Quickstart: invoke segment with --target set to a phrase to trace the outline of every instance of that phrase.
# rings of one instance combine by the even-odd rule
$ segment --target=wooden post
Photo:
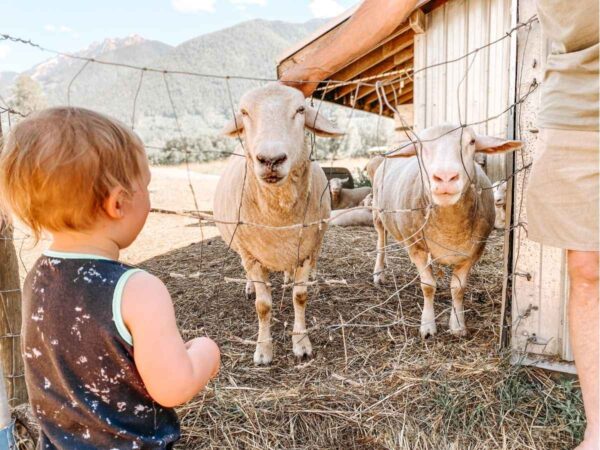
[[[3,220],[0,213],[0,359],[1,365],[4,369],[4,376],[8,379],[7,388],[8,399],[14,406],[28,401],[24,377],[24,366],[20,346],[21,322],[21,294],[18,261],[13,239],[13,227]],[[0,146],[2,142],[2,130],[0,124]]]

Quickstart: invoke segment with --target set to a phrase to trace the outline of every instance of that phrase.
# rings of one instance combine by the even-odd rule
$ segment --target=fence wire
[[[386,257],[384,273],[391,275],[394,291],[381,302],[368,308],[350,319],[328,327],[330,331],[346,327],[372,327],[385,328],[402,325],[406,337],[407,328],[419,328],[425,324],[416,318],[403,317],[401,292],[420,281],[422,285],[427,285],[422,276],[436,264],[437,259],[464,254],[460,249],[446,248],[447,253],[436,258],[429,257],[424,266],[412,280],[403,284],[398,281],[392,260],[387,260],[390,253],[409,251],[412,247],[429,243],[440,245],[427,235],[427,229],[436,207],[430,200],[426,205],[414,208],[384,209],[377,205],[349,208],[344,214],[349,214],[356,210],[370,210],[377,216],[419,213],[425,217],[418,230],[412,235],[374,250],[369,256],[375,259],[380,252],[385,252]],[[518,24],[499,38],[455,58],[416,69],[404,69],[352,80],[330,80],[318,87],[312,99],[320,100],[317,109],[318,116],[326,94],[335,88],[354,85],[356,94],[365,86],[374,88],[378,98],[379,117],[387,108],[403,120],[397,108],[404,82],[412,82],[415,75],[467,59],[466,69],[455,93],[460,96],[461,86],[467,78],[475,60],[482,51],[511,39],[516,31],[526,31],[525,50],[532,26],[538,20],[535,16],[524,22]],[[264,83],[278,81],[271,78],[213,74],[182,70],[170,70],[104,61],[52,50],[29,40],[2,33],[0,39],[36,48],[42,51],[82,61],[82,65],[69,82],[67,89],[67,100],[71,105],[73,88],[82,72],[89,70],[95,65],[132,69],[133,77],[138,76],[130,116],[132,129],[136,126],[137,109],[145,74],[151,72],[161,74],[169,103],[166,107],[174,116],[177,136],[184,138],[179,111],[168,80],[174,75],[220,80],[224,83],[227,96],[224,101],[236,121],[236,109],[230,83],[234,80],[250,81]],[[307,220],[310,191],[303,202],[303,221],[282,226],[243,220],[244,192],[247,188],[247,178],[253,176],[247,165],[243,175],[242,191],[236,220],[224,220],[201,211],[191,178],[190,151],[185,149],[185,168],[194,211],[158,211],[189,216],[197,219],[201,235],[200,268],[203,262],[204,227],[208,224],[235,225],[234,231],[227,245],[229,251],[234,243],[239,227],[253,227],[258,234],[262,230],[297,230],[297,270],[300,265],[302,235],[306,229],[327,226],[333,218]],[[475,127],[505,116],[516,117],[517,139],[522,137],[521,107],[539,87],[535,79],[522,94],[522,71],[519,75],[516,99],[504,109],[479,120],[467,121],[458,101],[459,125],[433,138],[423,139],[406,122],[402,123],[406,138],[404,143],[393,146],[383,153],[384,159],[382,172],[384,177],[390,163],[389,157],[409,146],[415,146],[420,172],[420,183],[424,193],[430,189],[429,179],[422,153],[423,147],[457,131],[462,134],[467,127]],[[282,286],[293,291],[296,286],[338,286],[350,287],[373,283],[372,278],[349,281],[345,279],[331,280],[318,275],[311,281],[297,281],[295,272],[290,281]],[[380,307],[394,300],[398,303],[396,320],[384,324],[357,321],[370,310]],[[523,209],[522,198],[515,215],[507,215],[506,233],[515,232],[517,252],[512,264],[516,268],[519,258],[519,243],[527,226],[521,219]],[[0,126],[3,121],[10,127],[15,117],[22,118],[28,115],[14,109],[0,96]],[[506,184],[523,172],[521,191],[523,190],[531,163],[525,161],[521,152],[521,167],[512,171],[499,181]],[[243,136],[239,136],[240,151],[215,153],[249,159],[251,155]],[[249,282],[271,284],[262,280],[225,277],[222,266],[221,275],[224,282],[245,284]],[[316,157],[316,138],[311,134],[307,141],[310,148],[310,162]],[[354,100],[347,118],[346,129],[352,124],[357,106]],[[482,191],[492,187],[476,188],[477,179],[470,179],[470,188],[475,191],[478,200]],[[471,246],[476,246],[487,241],[489,237],[473,236]],[[515,322],[504,324],[507,328],[512,326],[514,334],[527,312]],[[339,155],[333,152],[327,160],[332,168]],[[11,290],[0,291],[3,307]],[[320,195],[321,199],[329,195],[329,181]],[[17,339],[18,335],[0,335],[0,339]],[[518,298],[513,291],[512,300],[519,311]],[[436,313],[436,317],[448,313],[449,308]],[[150,149],[164,150],[165,147],[148,145]],[[393,99],[385,88],[393,86]],[[469,174],[466,161],[462,161],[465,173]],[[11,370],[9,377],[22,377]],[[25,240],[30,236],[22,234],[17,240]],[[478,202],[473,214],[478,214],[480,206]],[[381,139],[379,127],[377,127],[378,139]],[[199,150],[199,152],[215,152],[211,150]],[[300,79],[297,83],[307,83]]]

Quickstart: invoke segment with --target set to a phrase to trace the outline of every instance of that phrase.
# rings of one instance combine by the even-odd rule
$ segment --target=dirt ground
[[[269,367],[257,367],[252,364],[257,325],[254,303],[243,298],[243,285],[224,279],[244,277],[238,257],[217,238],[194,244],[145,261],[141,266],[165,280],[174,300],[180,327],[186,338],[207,334],[219,343],[222,353],[222,369],[217,379],[196,400],[179,409],[184,436],[178,448],[293,449],[485,449],[569,449],[580,436],[583,425],[582,407],[578,389],[571,380],[554,380],[548,372],[508,364],[508,354],[497,352],[501,287],[502,235],[494,234],[482,261],[473,272],[466,297],[466,320],[471,334],[466,338],[456,338],[447,332],[450,302],[449,274],[444,271],[436,296],[439,336],[423,342],[418,332],[422,299],[415,271],[402,250],[392,256],[396,285],[377,288],[371,281],[375,232],[368,228],[331,229],[327,231],[316,286],[309,289],[307,320],[314,351],[313,359],[298,361],[291,352],[291,329],[294,317],[290,291],[281,288],[281,276],[273,277],[274,287],[273,335],[275,350],[274,363]]]
[[[584,423],[580,392],[575,382],[540,370],[510,365],[506,353],[497,351],[502,278],[502,237],[495,232],[481,262],[476,266],[465,298],[466,318],[470,333],[466,338],[456,338],[447,332],[450,301],[449,274],[440,268],[436,305],[439,335],[423,342],[418,333],[422,298],[415,270],[403,250],[389,253],[397,284],[378,288],[371,281],[376,233],[370,228],[329,229],[326,234],[316,285],[309,288],[307,319],[315,357],[300,362],[291,353],[292,302],[290,289],[281,289],[281,276],[273,276],[274,288],[273,332],[275,356],[271,367],[255,367],[252,360],[257,329],[255,305],[244,298],[242,284],[227,282],[225,278],[244,278],[237,254],[227,249],[213,225],[199,227],[195,218],[169,214],[152,213],[139,239],[121,255],[125,261],[141,266],[164,280],[174,300],[179,325],[185,339],[207,334],[219,343],[222,353],[222,369],[217,379],[193,401],[178,409],[184,435],[177,448],[188,449],[490,449],[570,449],[581,437]],[[157,167],[152,170],[151,196],[154,208],[180,211],[197,209],[190,191],[187,171],[180,167]],[[222,162],[192,167],[190,178],[195,191],[199,210],[212,210],[212,199]],[[48,242],[43,241],[33,249],[19,228],[16,242],[25,272]]]
[[[199,164],[191,164],[189,173],[185,166],[157,166],[151,168],[152,178],[149,188],[153,208],[171,211],[212,211],[213,199],[219,176],[226,163],[226,159]],[[204,239],[211,239],[218,235],[215,227],[199,227],[197,219],[171,214],[151,213],[141,233],[133,244],[121,253],[121,260],[131,264],[136,264],[153,257]],[[37,245],[33,245],[32,239],[28,238],[29,232],[22,226],[17,224],[15,234],[15,243],[21,262],[21,276],[24,277],[28,268],[32,266],[43,250],[48,247],[49,241],[45,238]],[[345,167],[353,171],[364,166],[367,160],[363,158],[336,160],[334,164],[338,167]],[[324,161],[323,166],[329,166],[333,163]],[[196,202],[191,192],[190,184],[193,188]]]

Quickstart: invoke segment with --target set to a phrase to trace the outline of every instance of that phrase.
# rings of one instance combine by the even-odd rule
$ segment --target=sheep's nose
[[[455,171],[438,171],[432,175],[435,182],[442,183],[450,183],[458,181],[459,177],[459,173]]]
[[[257,154],[256,158],[258,162],[262,165],[270,167],[274,167],[281,164],[287,160],[287,155],[283,153],[273,156],[269,156],[261,154]]]

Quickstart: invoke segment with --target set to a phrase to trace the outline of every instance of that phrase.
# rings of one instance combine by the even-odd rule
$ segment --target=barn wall
[[[480,50],[465,58],[457,59],[503,36],[511,27],[510,0],[451,0],[427,15],[426,33],[415,35],[414,63],[416,72],[414,81],[415,129],[421,129],[445,122],[473,124],[497,115],[501,117],[473,126],[478,132],[500,137],[506,137],[508,125],[508,114],[502,114],[509,104],[510,67],[510,38]],[[505,156],[488,157],[487,171],[493,181],[505,178]],[[454,59],[459,60],[422,71],[419,69]]]
[[[540,100],[540,89],[536,89],[522,104],[517,113],[518,133],[526,145],[515,159],[515,169],[519,172],[515,180],[513,221],[516,225],[513,252],[513,264],[514,272],[512,296],[512,346],[516,359],[526,358],[525,362],[538,364],[541,357],[563,360],[543,364],[547,367],[565,371],[573,371],[575,367],[564,363],[573,360],[568,337],[567,309],[568,287],[565,252],[560,249],[542,245],[526,239],[527,214],[525,194],[530,171],[522,169],[533,162],[538,146],[539,131],[535,122]],[[542,38],[539,23],[535,22],[530,30],[524,29],[518,33],[517,46],[517,97],[522,99],[535,83],[543,80],[544,64],[548,51],[548,43]],[[519,20],[524,21],[536,14],[535,0],[518,0]]]

